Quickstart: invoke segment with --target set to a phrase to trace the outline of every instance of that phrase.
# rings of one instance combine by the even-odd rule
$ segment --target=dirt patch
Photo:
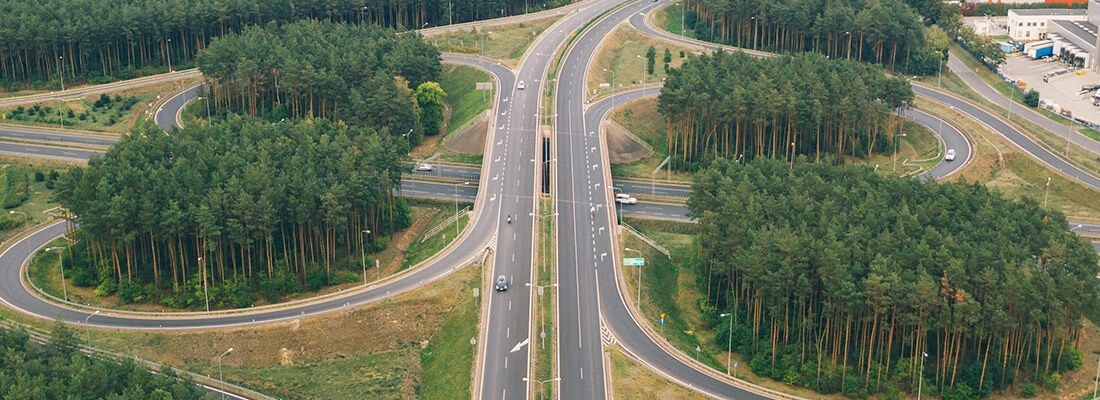
[[[381,276],[388,276],[400,271],[405,258],[405,254],[412,242],[418,238],[421,233],[430,228],[428,225],[435,214],[439,212],[439,208],[416,208],[414,219],[412,226],[395,235],[391,238],[387,249],[378,254],[377,258],[382,269],[380,272]]]
[[[654,152],[640,142],[623,127],[612,121],[609,121],[604,124],[606,134],[609,153],[610,163],[615,164],[632,162],[647,157]]]
[[[444,146],[453,151],[465,154],[483,154],[488,128],[489,119],[487,113],[475,119],[472,123],[471,123],[455,132],[445,141]]]

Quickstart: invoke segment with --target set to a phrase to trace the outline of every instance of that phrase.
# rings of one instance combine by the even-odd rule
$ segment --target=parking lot
[[[1095,123],[1100,123],[1100,108],[1092,105],[1092,93],[1078,94],[1084,85],[1100,83],[1100,76],[1095,72],[1089,71],[1082,75],[1078,75],[1072,72],[1049,78],[1049,82],[1043,82],[1042,78],[1045,73],[1069,67],[1060,61],[1048,62],[1044,60],[1036,60],[1018,53],[1006,58],[1005,64],[1001,66],[1001,72],[1006,76],[1014,80],[1023,80],[1026,84],[1026,89],[1033,89],[1039,91],[1041,99],[1049,99],[1062,108],[1071,111],[1074,117]]]

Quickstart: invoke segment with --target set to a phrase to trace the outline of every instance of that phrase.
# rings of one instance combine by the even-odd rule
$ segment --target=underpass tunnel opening
[[[543,138],[542,149],[542,167],[541,172],[542,190],[542,194],[547,195],[551,194],[550,193],[550,138]]]

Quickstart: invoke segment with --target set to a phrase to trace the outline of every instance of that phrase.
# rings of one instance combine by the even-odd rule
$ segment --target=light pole
[[[757,36],[758,18],[754,16],[750,18],[753,20],[753,50],[756,50],[757,44]]]
[[[218,363],[219,373],[219,381],[221,386],[221,392],[222,390],[221,396],[224,400],[225,396],[225,390],[222,369],[221,358],[233,351],[231,346],[227,351],[216,357]]]
[[[642,87],[644,90],[645,86],[645,77],[646,79],[645,63],[643,62],[641,63],[640,63],[642,70]],[[640,59],[645,58],[640,55],[636,55],[636,57]]]
[[[686,0],[682,0],[681,3],[682,8],[681,13],[681,36],[684,37],[686,36],[685,18],[686,12]]]
[[[409,147],[409,153],[411,154],[412,147],[411,144],[411,135],[413,132],[415,128],[412,129],[411,129],[406,133],[401,135],[407,139],[408,149]]]
[[[550,382],[556,382],[561,380],[561,378],[559,377],[551,379],[545,380],[536,380],[530,379],[526,377],[521,378],[525,382],[534,382],[540,385],[540,393],[539,397],[541,400],[541,385]]]
[[[617,221],[620,225],[622,222],[622,209],[621,204],[617,204],[616,205],[617,210],[618,208],[618,219]],[[613,192],[618,191],[619,193],[623,193],[622,189],[618,187],[613,187]],[[616,203],[617,203],[617,201],[618,197],[616,195]]]
[[[793,163],[795,156],[795,150],[796,150],[795,146],[796,146],[795,142],[791,142],[790,147],[791,158],[790,161],[790,172],[793,172]]]
[[[62,93],[65,89],[64,90],[63,68],[64,64],[63,59],[63,55],[58,57],[59,62],[58,63],[60,83]],[[59,106],[58,110],[59,114],[59,123],[62,129],[64,128],[63,122],[62,109],[62,101],[60,93],[58,97]]]
[[[922,356],[920,368],[920,373],[918,376],[918,395],[917,400],[921,399],[921,395],[923,380],[923,369],[924,361],[927,356],[927,352],[922,352]]]
[[[545,314],[542,310],[542,297],[544,289],[549,288],[555,288],[559,285],[555,283],[550,285],[534,285],[530,283],[525,283],[525,287],[532,287],[536,288],[537,293],[539,297],[539,306],[540,326],[542,330],[540,335],[541,341],[541,348],[545,349]]]
[[[1067,144],[1066,149],[1065,156],[1068,160],[1069,156],[1068,153],[1069,153],[1071,141],[1072,139],[1072,125],[1068,125],[1067,126]],[[1074,123],[1070,121],[1070,124]]]
[[[203,262],[204,258],[202,257],[198,257],[198,261],[203,271],[203,285],[205,301],[205,307],[207,312],[209,312],[209,301],[207,281],[207,272],[205,267],[205,263]]]
[[[734,313],[722,313],[719,318],[730,317],[729,332],[728,338],[727,367],[727,375],[730,375],[731,358],[732,350],[732,333],[733,319]]]
[[[455,225],[456,233],[455,238],[457,239],[460,233],[459,226],[459,219],[458,214],[459,216],[458,201],[458,189],[459,185],[455,183],[454,187],[455,193]],[[463,182],[462,186],[463,185],[469,185],[471,182]]]
[[[641,300],[640,296],[642,283],[642,268],[640,265],[638,268],[637,295],[637,299],[639,312],[641,312]],[[643,255],[640,251],[628,248],[624,248],[624,251],[630,251],[638,253],[639,255]]]
[[[370,229],[361,230],[361,249],[362,265],[363,273],[364,285],[367,285],[367,276],[365,262],[365,241],[366,235],[370,234]]]
[[[1047,208],[1047,201],[1049,192],[1049,188],[1051,179],[1049,176],[1046,182],[1044,196],[1044,208]]]
[[[893,154],[893,171],[896,172],[896,162],[898,147],[898,141],[896,138],[898,136],[903,136],[901,137],[908,136],[905,134],[897,134],[899,135],[895,135],[895,140],[894,139],[895,146],[895,150]]]
[[[611,73],[611,89],[612,101],[612,105],[611,109],[614,110],[615,106],[615,100],[614,96],[615,88],[615,74],[613,70],[609,70],[605,68],[603,71]]]
[[[64,299],[68,301],[66,284],[65,279],[63,267],[63,259],[61,251],[58,252],[59,260],[59,269],[61,273],[61,277],[63,289]],[[64,247],[51,247],[44,250],[48,252],[57,250],[64,250]]]
[[[89,322],[90,318],[100,313],[100,310],[96,310],[95,312],[87,316],[85,320],[85,324],[87,337],[87,341],[89,349],[91,348],[90,331]]]
[[[24,224],[26,224],[28,219],[27,214],[23,212],[12,210],[10,212],[9,210],[9,215],[16,214],[21,214],[24,218]]]
[[[847,37],[846,54],[846,58],[850,60],[850,54],[851,44],[850,46],[851,38],[851,33],[848,31],[846,31],[845,34]]]
[[[170,58],[171,54],[170,52],[171,48],[171,38],[167,38],[167,56],[168,68],[168,72],[172,72],[171,57]]]
[[[1100,382],[1100,359],[1098,359],[1097,371],[1096,378],[1094,378],[1094,392],[1092,398],[1092,399],[1096,399],[1097,391],[1097,383]]]

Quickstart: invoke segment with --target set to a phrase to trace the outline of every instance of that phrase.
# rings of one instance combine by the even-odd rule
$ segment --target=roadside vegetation
[[[679,68],[687,59],[687,55],[700,51],[700,49],[666,41],[646,35],[627,25],[622,25],[617,28],[601,42],[600,49],[596,54],[588,73],[586,98],[598,97],[614,91],[620,91],[644,87],[655,87],[665,80],[670,68]]]
[[[708,397],[674,383],[651,371],[644,366],[636,362],[625,354],[622,350],[615,346],[611,346],[606,349],[610,362],[610,371],[614,393],[613,397],[619,399],[662,399],[673,400],[704,399]]]
[[[26,88],[60,90],[62,75],[67,86],[87,83],[96,84],[178,70],[192,68],[198,53],[217,37],[244,32],[248,26],[267,24],[276,26],[311,20],[352,25],[370,25],[402,30],[461,23],[539,11],[569,4],[570,0],[553,0],[534,2],[523,0],[506,0],[490,2],[455,2],[438,0],[414,3],[381,2],[377,1],[336,3],[316,0],[276,3],[248,0],[227,5],[216,2],[158,2],[154,4],[133,0],[110,0],[103,2],[76,2],[61,0],[40,2],[5,1],[2,6],[11,27],[0,34],[0,52],[12,57],[0,66],[0,86],[10,92]],[[257,64],[260,69],[268,66]]]
[[[143,399],[211,399],[216,398],[194,384],[187,376],[180,378],[172,370],[164,370],[154,374],[130,358],[119,361],[86,356],[79,351],[80,338],[69,326],[58,321],[53,324],[50,333],[50,340],[41,347],[31,340],[27,332],[21,329],[0,329],[0,347],[4,355],[0,364],[0,385],[7,398],[96,398]]]
[[[93,329],[88,333],[93,346],[140,359],[149,359],[208,376],[217,377],[220,372],[215,357],[231,347],[235,350],[221,359],[225,380],[278,398],[297,399],[375,398],[388,399],[420,398],[433,399],[469,398],[475,348],[469,340],[476,335],[480,300],[473,297],[473,289],[481,286],[480,265],[470,265],[446,278],[390,299],[319,316],[261,325],[227,329],[183,331],[148,331]],[[49,330],[52,322],[32,318],[6,308],[0,308],[0,318],[41,331]],[[86,333],[82,328],[79,333],[82,342]]]
[[[517,67],[522,56],[540,34],[563,17],[562,13],[523,22],[490,26],[481,28],[471,28],[463,30],[426,36],[424,40],[434,45],[442,52],[462,53],[479,56],[501,61],[511,67]]]
[[[894,398],[908,392],[921,380],[926,391],[953,398],[966,398],[1033,385],[1055,394],[1065,373],[1082,369],[1084,355],[1076,344],[1084,317],[1097,312],[1097,255],[1088,244],[1069,231],[1064,216],[1028,200],[1017,201],[979,185],[933,184],[879,177],[865,167],[831,167],[821,164],[798,164],[792,173],[783,162],[771,160],[740,164],[719,161],[698,176],[689,207],[700,219],[699,275],[707,305],[715,308],[706,314],[717,344],[739,348],[756,374],[829,393],[842,393],[853,398],[876,394]],[[733,341],[727,344],[728,322],[714,315],[724,311],[735,315]],[[928,354],[922,376],[915,369],[922,353]],[[800,206],[819,203],[832,198],[824,208]],[[1004,345],[1030,342],[1029,347]],[[1023,294],[1030,292],[1046,294],[1038,297]],[[762,212],[782,208],[782,213]]]

